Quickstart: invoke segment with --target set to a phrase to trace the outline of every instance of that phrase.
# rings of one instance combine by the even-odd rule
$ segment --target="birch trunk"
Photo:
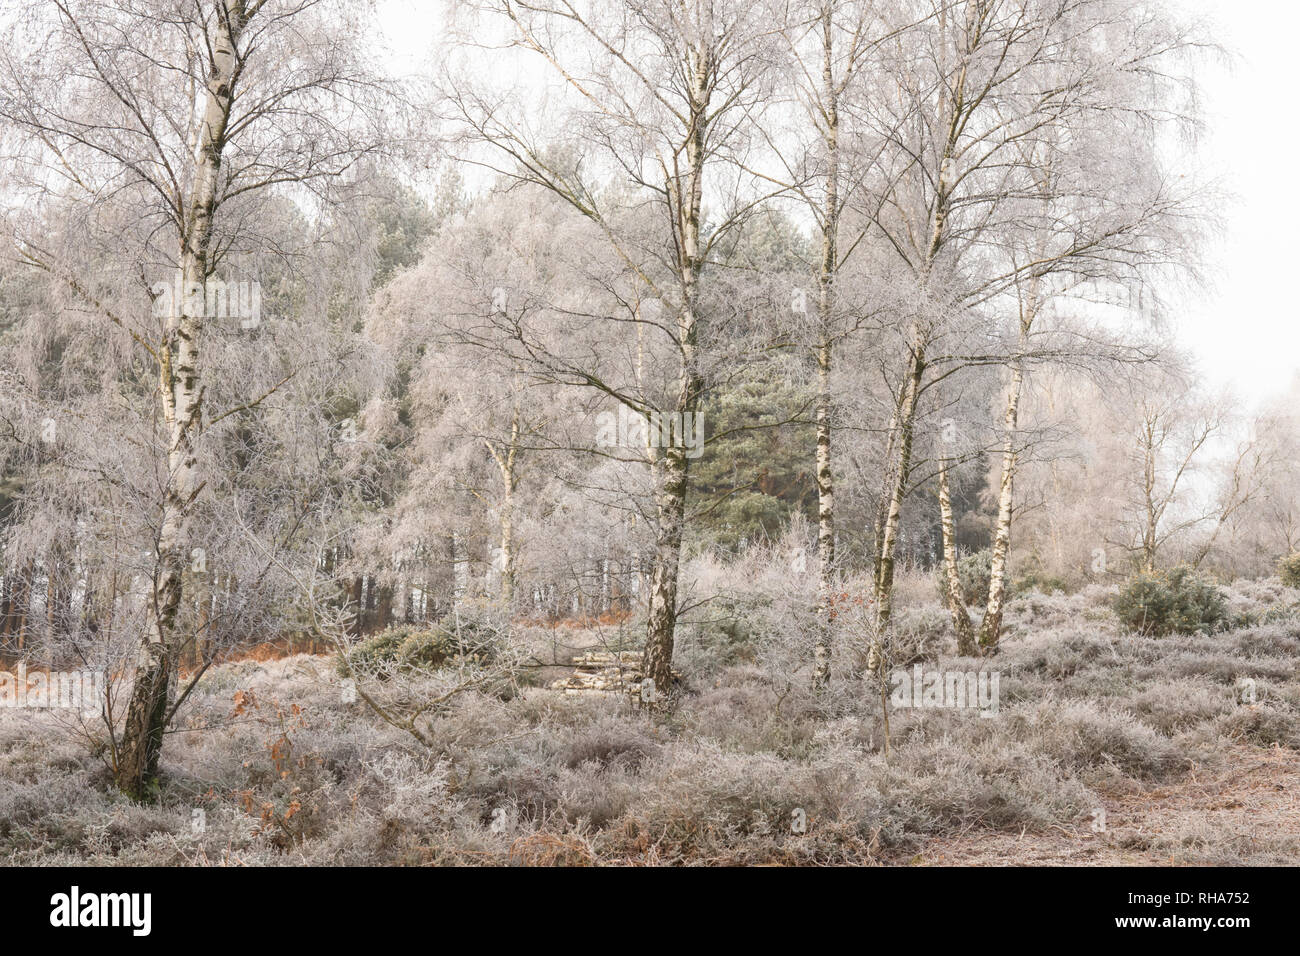
[[[207,647],[210,639],[209,634],[212,618],[213,588],[207,583],[215,578],[214,572],[211,577],[206,577],[197,587],[198,592],[197,609],[198,617],[196,630],[191,643],[192,649],[192,659],[191,666],[196,669],[202,667],[206,654]]]
[[[926,369],[928,334],[919,321],[912,326],[909,344],[909,363],[895,416],[896,428],[891,428],[890,451],[894,446],[894,435],[897,434],[897,460],[879,539],[880,549],[876,580],[876,646],[872,648],[871,660],[880,663],[880,643],[892,617],[892,597],[896,547],[902,507],[910,479],[912,450],[916,415]],[[956,113],[948,119],[948,138],[939,164],[929,238],[919,273],[922,290],[929,285],[934,265],[945,242],[953,175],[952,160],[958,133]],[[942,93],[939,114],[947,117],[951,106],[947,93]]]
[[[951,503],[948,462],[943,458],[940,462],[938,495],[941,517],[941,528],[944,563],[946,600],[957,636],[957,652],[959,656],[976,656],[977,652],[974,627],[964,603],[959,575],[955,534],[955,525]]]
[[[818,494],[818,544],[819,572],[817,612],[820,624],[814,656],[813,686],[825,686],[829,680],[831,655],[829,619],[834,588],[835,563],[833,474],[831,460],[832,443],[830,417],[831,398],[829,380],[832,352],[830,342],[823,341],[818,357],[819,392],[817,414],[816,476]]]
[[[502,479],[503,489],[499,527],[501,556],[498,598],[508,614],[513,600],[515,580],[515,556],[513,514],[514,496],[518,482],[517,460],[520,443],[521,422],[519,411],[515,410],[512,417],[509,442],[503,454],[498,453],[490,441],[486,443],[489,451],[497,465]]]
[[[1148,412],[1144,419],[1141,440],[1144,466],[1143,485],[1145,512],[1145,522],[1141,540],[1142,570],[1150,575],[1155,572],[1157,559],[1157,537],[1159,517],[1156,501],[1157,452],[1159,443],[1156,436],[1157,423],[1155,417]]]
[[[199,386],[199,341],[204,309],[184,291],[207,282],[213,218],[217,202],[222,154],[231,107],[233,85],[239,65],[234,45],[245,20],[243,3],[234,3],[219,25],[212,52],[212,68],[206,91],[203,117],[197,142],[194,180],[182,226],[179,274],[182,293],[173,303],[160,353],[159,385],[168,447],[168,471],[157,543],[158,556],[150,597],[150,620],[139,650],[116,773],[118,786],[137,800],[145,796],[157,772],[169,702],[170,678],[181,643],[176,635],[176,619],[181,604],[189,524],[193,503],[202,487],[196,466],[196,445],[202,422],[202,392]]]
[[[514,584],[514,543],[512,510],[513,506],[513,488],[508,488],[503,501],[503,510],[500,521],[500,546],[502,551],[501,574],[499,585],[499,599],[508,614],[513,600]]]
[[[677,607],[679,569],[688,474],[687,460],[681,449],[670,449],[663,462],[662,475],[663,484],[659,497],[659,528],[649,592],[649,612],[647,640],[644,653],[644,676],[653,680],[656,690],[663,691],[671,686],[671,668]]]
[[[695,422],[702,385],[696,364],[698,281],[702,266],[700,232],[704,163],[708,122],[708,75],[711,57],[698,51],[693,65],[689,133],[685,149],[685,168],[682,176],[668,179],[670,204],[677,212],[677,226],[680,236],[679,273],[683,303],[676,325],[682,365],[674,410],[685,431],[687,421]],[[680,563],[689,476],[689,460],[685,448],[674,443],[665,450],[661,460],[656,547],[648,601],[647,637],[643,661],[643,675],[653,681],[657,692],[665,691],[671,686]]]
[[[908,373],[898,418],[898,456],[892,479],[882,536],[879,569],[876,591],[876,621],[878,634],[883,632],[888,625],[892,615],[892,597],[897,539],[901,518],[901,511],[911,473],[911,459],[916,412],[926,365],[924,347],[916,335],[910,357]]]
[[[1004,431],[998,513],[991,558],[989,593],[979,636],[979,644],[982,651],[989,654],[996,649],[1000,634],[1006,596],[1006,573],[1014,502],[1013,489],[1018,456],[1017,451],[1018,408],[1023,386],[1023,355],[1029,343],[1029,336],[1039,308],[1039,280],[1033,279],[1030,284],[1020,317],[1018,346],[1019,354],[1012,363],[1003,425]]]
[[[985,654],[996,648],[1000,633],[1006,594],[1006,569],[1013,509],[1013,484],[1017,459],[1016,440],[1019,402],[1024,372],[1018,359],[1013,365],[1004,420],[1004,437],[997,523],[992,550],[988,599],[979,635],[979,645]]]
[[[907,380],[900,387],[893,412],[886,432],[887,438],[886,445],[881,459],[887,466],[882,477],[875,507],[873,546],[873,597],[879,594],[883,553],[884,532],[888,511],[888,505],[892,495],[894,469],[899,426],[899,417],[907,392]]]
[[[828,3],[823,12],[823,88],[825,99],[825,146],[827,154],[827,180],[822,216],[822,253],[819,280],[819,309],[820,341],[817,355],[818,387],[815,473],[818,493],[818,555],[819,559],[818,616],[820,624],[814,655],[813,684],[818,687],[825,686],[830,678],[830,614],[835,582],[834,495],[832,461],[831,407],[832,399],[830,378],[833,358],[833,334],[834,282],[838,267],[839,172],[839,137],[838,93],[834,78],[832,6]]]

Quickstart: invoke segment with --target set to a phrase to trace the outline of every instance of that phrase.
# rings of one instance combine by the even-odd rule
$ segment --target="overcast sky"
[[[1292,226],[1300,206],[1293,178],[1298,156],[1292,124],[1297,54],[1295,39],[1300,29],[1300,6],[1290,0],[1179,0],[1184,7],[1212,18],[1221,43],[1237,54],[1231,67],[1206,66],[1203,77],[1208,131],[1199,149],[1208,172],[1216,170],[1233,196],[1225,211],[1223,237],[1211,247],[1207,260],[1215,286],[1191,305],[1181,324],[1183,340],[1196,349],[1209,379],[1230,383],[1244,398],[1257,399],[1285,389],[1300,369],[1300,309],[1290,283],[1300,277]]]
[[[1205,176],[1217,178],[1229,195],[1221,233],[1206,250],[1207,289],[1187,291],[1173,317],[1178,338],[1197,354],[1208,385],[1228,385],[1249,405],[1285,390],[1300,371],[1300,305],[1289,283],[1300,276],[1293,230],[1300,204],[1295,186],[1300,149],[1293,132],[1295,75],[1300,57],[1294,43],[1300,32],[1300,4],[1292,0],[1170,0],[1185,10],[1211,19],[1219,42],[1235,54],[1231,64],[1204,63],[1200,74],[1207,131],[1197,146],[1196,164]],[[394,66],[413,71],[425,60],[439,28],[441,3],[435,0],[380,0],[383,27],[392,45]]]

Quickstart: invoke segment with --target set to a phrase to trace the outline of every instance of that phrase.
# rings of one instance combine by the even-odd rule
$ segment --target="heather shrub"
[[[638,802],[643,783],[640,774],[617,762],[603,767],[593,760],[574,767],[562,767],[557,774],[560,789],[558,813],[572,825],[579,826],[584,824],[600,828],[605,827],[623,815]]]
[[[1300,588],[1300,552],[1295,552],[1281,558],[1278,563],[1278,573],[1284,586],[1294,588]]]
[[[632,723],[625,719],[607,715],[599,718],[591,725],[581,729],[562,751],[561,761],[566,768],[575,769],[585,764],[592,764],[600,771],[616,768],[633,771],[638,770],[646,759],[658,752],[659,746],[647,732],[644,725]]]
[[[1055,592],[1049,595],[1035,590],[1019,593],[1007,603],[1004,624],[1009,633],[1022,633],[1037,635],[1056,629],[1073,629],[1085,621],[1091,633],[1121,630],[1111,605],[1114,589],[1096,585],[1091,585],[1070,594]]]
[[[1180,766],[1180,756],[1170,740],[1128,713],[1112,708],[1103,708],[1085,700],[1049,701],[1035,705],[1018,707],[1007,715],[1010,732],[1037,752],[1053,757],[1065,767],[1078,771],[1110,768],[1134,778],[1160,778]]]
[[[1064,577],[1047,573],[1039,569],[1033,569],[1014,578],[1010,590],[1017,594],[1033,592],[1049,595],[1059,592],[1068,593],[1071,588],[1070,582]]]
[[[937,833],[979,825],[1010,828],[1043,827],[1059,821],[1070,820],[1096,804],[1096,799],[1080,781],[1061,774],[1052,760],[1022,743],[994,737],[987,721],[978,720],[971,729],[976,740],[920,739],[900,750],[899,759],[885,766],[882,778],[875,786],[883,803],[886,843],[903,846],[914,845],[918,833]]]
[[[1294,711],[1281,704],[1274,706],[1269,703],[1262,702],[1254,705],[1241,705],[1222,715],[1217,722],[1218,731],[1228,739],[1245,741],[1264,746],[1280,746],[1300,751],[1300,724]]]
[[[1244,658],[1259,661],[1270,659],[1284,667],[1293,667],[1295,659],[1300,657],[1300,628],[1293,620],[1289,622],[1275,621],[1233,631],[1215,642],[1216,646],[1224,647]]]
[[[1080,672],[1109,666],[1115,655],[1113,644],[1092,629],[1077,625],[1052,634],[1050,639],[1035,641],[1032,646],[1016,651],[1019,670],[1038,675],[1052,681],[1058,681]]]
[[[1142,634],[1158,636],[1174,633],[1212,632],[1228,621],[1228,611],[1224,596],[1217,586],[1203,579],[1189,566],[1181,565],[1167,571],[1139,572],[1124,585],[1114,600],[1114,608],[1121,621],[1130,629]]]
[[[766,835],[772,831],[789,834],[788,822],[797,808],[812,816],[831,808],[814,803],[808,781],[810,769],[769,754],[735,754],[706,739],[691,748],[679,748],[652,768],[630,822],[636,829],[673,847],[677,852],[716,852],[719,843],[733,843],[750,835]]]
[[[1186,814],[1166,831],[1127,835],[1124,840],[1125,848],[1147,851],[1151,857],[1160,859],[1166,865],[1233,866],[1293,866],[1300,853],[1300,838],[1279,834],[1270,845],[1261,845],[1258,824],[1254,822],[1226,829],[1222,819],[1200,814]]]
[[[903,608],[894,615],[886,642],[887,654],[890,666],[904,667],[927,660],[935,660],[948,641],[951,628],[951,620],[947,611],[940,607],[930,605],[919,608]]]
[[[743,683],[721,682],[722,686],[704,690],[684,703],[679,716],[682,726],[693,737],[718,741],[733,751],[749,753],[769,752],[792,758],[804,755],[816,729],[816,723],[806,708],[804,696],[784,687],[779,691],[758,680],[748,680]],[[727,677],[739,677],[738,668],[727,672]]]
[[[1213,719],[1234,707],[1233,697],[1226,689],[1203,679],[1181,679],[1147,684],[1129,700],[1129,707],[1145,723],[1168,736]]]

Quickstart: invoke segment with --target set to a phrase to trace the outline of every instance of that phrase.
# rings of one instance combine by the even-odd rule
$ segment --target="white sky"
[[[1292,122],[1298,56],[1295,39],[1300,30],[1300,5],[1290,0],[1177,0],[1182,7],[1213,19],[1219,42],[1237,55],[1229,68],[1207,65],[1201,75],[1208,131],[1198,148],[1206,171],[1217,173],[1232,196],[1224,213],[1223,237],[1207,250],[1207,268],[1214,285],[1191,302],[1178,327],[1180,339],[1196,351],[1209,381],[1231,385],[1245,400],[1254,401],[1285,390],[1300,370],[1300,303],[1287,285],[1300,274],[1293,228],[1300,206],[1294,178],[1298,143]]]
[[[1283,392],[1300,373],[1300,300],[1287,286],[1292,279],[1300,279],[1299,242],[1292,237],[1300,214],[1300,196],[1295,187],[1300,148],[1294,129],[1294,92],[1300,56],[1294,40],[1300,33],[1300,4],[1294,0],[1170,0],[1174,5],[1211,20],[1217,41],[1235,55],[1229,65],[1207,61],[1199,70],[1207,129],[1193,161],[1206,177],[1217,178],[1229,196],[1220,233],[1205,250],[1206,289],[1186,290],[1173,317],[1177,338],[1198,356],[1208,386],[1229,386],[1247,405]],[[381,25],[390,42],[394,68],[413,72],[427,64],[435,39],[441,34],[442,0],[379,0]]]

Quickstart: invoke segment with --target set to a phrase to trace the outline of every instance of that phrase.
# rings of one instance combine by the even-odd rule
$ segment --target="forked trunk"
[[[979,635],[979,645],[985,654],[996,648],[1000,634],[1006,595],[1006,573],[1013,509],[1013,485],[1017,459],[1016,434],[1018,419],[1018,407],[1023,377],[1022,367],[1018,361],[1013,366],[1004,421],[1004,439],[997,522],[992,549],[988,599]]]

